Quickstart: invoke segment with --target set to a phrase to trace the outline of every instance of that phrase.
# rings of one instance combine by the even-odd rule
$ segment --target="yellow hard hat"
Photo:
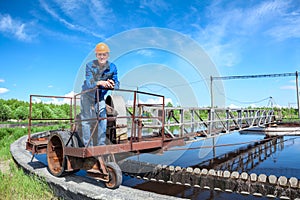
[[[95,52],[98,53],[106,53],[110,52],[110,49],[109,48],[105,43],[101,42],[102,43],[98,43],[95,48]]]

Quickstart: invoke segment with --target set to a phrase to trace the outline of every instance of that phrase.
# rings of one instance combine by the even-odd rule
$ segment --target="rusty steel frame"
[[[72,124],[73,120],[74,120],[72,116],[72,102],[73,98],[71,97],[60,96],[44,95],[30,95],[29,109],[28,126],[28,138],[26,144],[26,149],[31,151],[33,155],[35,154],[39,154],[46,153],[47,149],[46,151],[48,140],[49,139],[44,137],[40,138],[33,138],[31,137],[31,133],[32,121],[35,120],[45,120],[43,121],[50,120],[56,120],[60,121],[61,120],[63,121],[70,120],[70,124]],[[50,98],[54,98],[54,99],[58,98],[65,99],[70,99],[70,118],[32,118],[32,101],[33,97]]]
[[[64,147],[66,155],[76,157],[83,158],[90,157],[99,156],[107,154],[111,154],[127,152],[139,152],[151,149],[162,149],[165,145],[165,147],[170,145],[170,139],[165,140],[164,133],[164,123],[161,123],[161,135],[158,137],[150,139],[150,138],[143,139],[141,133],[142,125],[140,121],[143,118],[148,118],[136,115],[136,107],[142,106],[160,106],[162,110],[163,114],[161,117],[151,117],[159,119],[164,122],[164,101],[164,96],[140,91],[126,90],[122,89],[118,89],[117,91],[128,92],[133,92],[134,96],[133,107],[133,114],[130,116],[122,116],[119,118],[131,118],[132,122],[131,133],[128,143],[122,144],[117,144],[101,146],[74,148],[76,147]],[[76,116],[76,100],[78,100],[78,96],[82,95],[82,94],[96,90],[96,88],[94,89],[88,90],[78,94],[74,95],[74,97],[50,96],[42,95],[30,95],[30,108],[29,112],[28,135],[28,139],[26,145],[26,149],[31,151],[33,155],[41,153],[47,153],[46,151],[48,141],[48,137],[36,138],[31,138],[31,132],[32,120],[70,120],[71,127],[77,121],[72,115],[72,107],[74,110],[74,116]],[[70,99],[70,118],[64,119],[56,119],[32,118],[32,97],[53,98],[65,98]],[[162,104],[137,104],[137,94],[143,94],[157,97],[162,98]],[[94,120],[98,121],[105,118],[96,117],[98,118],[87,119],[90,120]],[[180,142],[176,141],[172,142],[174,143],[183,145],[183,138]],[[118,117],[107,117],[106,120],[114,120]],[[90,141],[93,135],[92,132],[90,139]],[[74,99],[74,105],[71,103]]]
[[[67,156],[80,157],[78,158],[96,157],[101,155],[121,153],[128,152],[140,152],[145,150],[154,149],[161,149],[165,146],[168,146],[170,143],[169,139],[165,141],[164,132],[164,123],[161,125],[161,129],[162,133],[160,137],[143,139],[141,134],[142,130],[142,124],[140,123],[140,119],[145,117],[140,116],[136,115],[136,108],[141,105],[150,106],[160,106],[163,112],[162,117],[151,117],[154,118],[158,118],[164,122],[164,105],[165,100],[163,95],[154,94],[146,92],[129,90],[123,89],[118,89],[117,91],[125,92],[129,92],[133,93],[133,102],[132,109],[133,107],[133,112],[130,117],[123,116],[119,117],[106,117],[107,120],[113,120],[116,118],[131,118],[132,124],[131,130],[131,134],[127,143],[123,144],[116,144],[99,146],[87,147],[89,146],[79,148],[71,147],[65,147],[65,153]],[[162,104],[137,104],[137,94],[143,94],[157,97],[162,98]],[[74,95],[75,102],[74,104],[75,116],[76,114],[76,101],[80,95],[85,94],[83,93],[91,92],[96,89],[91,89],[78,94]],[[99,120],[104,119],[97,116],[97,118],[89,120]],[[183,142],[174,142],[174,143],[183,145]],[[92,138],[92,132],[90,139]],[[77,121],[82,121],[80,120],[74,120]]]

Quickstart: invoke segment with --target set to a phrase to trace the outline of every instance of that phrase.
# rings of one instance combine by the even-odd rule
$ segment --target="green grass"
[[[0,199],[29,199],[46,199],[57,199],[51,190],[46,181],[37,176],[25,174],[23,170],[17,167],[17,166],[13,161],[12,157],[10,153],[10,146],[14,141],[23,136],[27,134],[27,128],[0,128],[0,168],[1,166],[0,175]],[[37,127],[32,129],[32,133],[39,132],[45,130],[49,130],[49,127]]]
[[[45,181],[38,177],[34,175],[27,175],[12,162],[10,162],[9,165],[9,172],[5,173],[0,172],[0,199],[18,199],[22,200],[31,199],[46,199],[44,200],[51,199],[55,199],[54,195],[50,188]]]

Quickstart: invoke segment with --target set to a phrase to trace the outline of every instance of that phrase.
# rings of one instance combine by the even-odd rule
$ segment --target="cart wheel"
[[[64,147],[64,143],[62,138],[60,134],[54,133],[50,138],[47,145],[47,153],[48,169],[51,174],[57,177],[63,176],[64,174],[65,167],[66,163],[66,158],[64,155],[63,149]]]
[[[121,185],[122,181],[122,172],[120,168],[117,164],[113,162],[110,162],[106,164],[107,169],[109,174],[109,182],[106,182],[105,184],[107,188],[113,189],[117,188]]]
[[[77,172],[81,170],[77,169],[70,171],[65,171],[66,168],[67,158],[64,154],[64,148],[66,145],[70,147],[76,147],[78,148],[81,144],[78,137],[75,133],[70,141],[71,134],[72,136],[71,132],[67,131],[53,131],[51,135],[47,145],[47,153],[48,169],[51,174],[58,177],[64,176],[70,174],[76,173]]]

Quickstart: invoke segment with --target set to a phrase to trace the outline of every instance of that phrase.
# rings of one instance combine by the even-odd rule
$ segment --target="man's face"
[[[108,59],[109,53],[96,53],[96,56],[100,64],[105,64],[106,63]]]

